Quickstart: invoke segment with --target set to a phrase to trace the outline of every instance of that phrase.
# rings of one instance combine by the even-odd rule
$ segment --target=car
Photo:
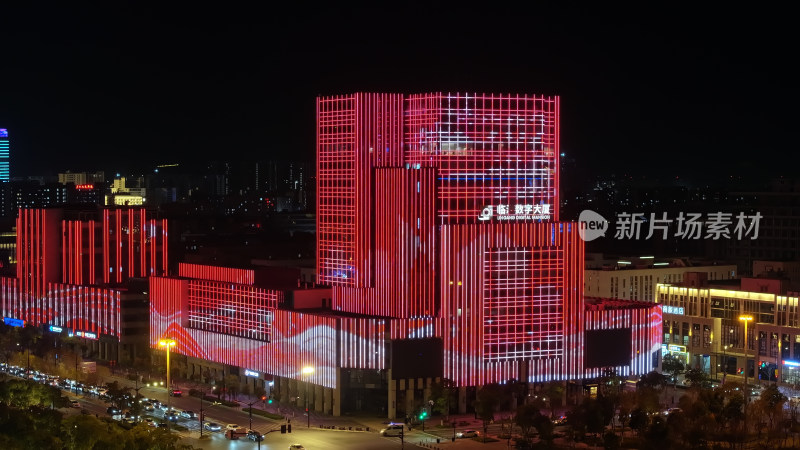
[[[237,424],[230,424],[226,425],[226,431],[235,430],[239,430],[237,429],[242,428]]]
[[[143,405],[143,409],[146,411],[150,412],[154,411],[155,408],[153,404],[149,402],[145,402]]]
[[[171,411],[165,414],[165,418],[170,421],[177,422],[179,418],[179,414],[175,411]]]
[[[674,414],[675,413],[682,412],[682,410],[681,408],[673,407],[675,408],[670,408],[664,411],[664,415]]]
[[[221,426],[217,423],[213,422],[205,422],[203,426],[205,430],[212,431],[219,431],[221,430]]]
[[[108,408],[107,409],[107,413],[112,416],[119,415],[121,414],[121,410],[118,408],[112,406]]]
[[[77,400],[72,400],[71,403],[71,407],[74,408],[80,408],[81,406],[79,401]]]
[[[182,395],[182,391],[179,389],[173,389],[169,391],[169,396],[174,397],[181,397]]]
[[[190,410],[188,410],[180,412],[180,416],[187,419],[192,419],[196,418],[196,416],[194,412]]]
[[[479,435],[478,431],[474,430],[465,430],[461,432],[459,432],[455,435],[459,438],[474,438],[479,436]]]
[[[305,450],[305,447],[300,444],[292,444],[289,446],[289,450]]]
[[[565,425],[567,422],[567,417],[564,415],[562,415],[556,418],[552,421],[554,425]]]
[[[264,439],[264,435],[254,430],[247,430],[247,439],[257,442],[263,441]]]
[[[156,427],[157,425],[157,423],[153,418],[147,417],[143,420],[145,424],[149,426]]]
[[[380,431],[381,436],[400,436],[402,433],[403,435],[404,425],[402,424],[391,423],[385,428]]]
[[[168,405],[163,403],[159,405],[159,409],[161,409],[163,411],[168,411],[170,409]]]

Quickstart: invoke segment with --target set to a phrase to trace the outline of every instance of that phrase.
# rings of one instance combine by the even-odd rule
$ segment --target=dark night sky
[[[0,11],[0,127],[10,128],[14,176],[48,171],[150,167],[154,164],[209,159],[313,159],[314,96],[362,90],[408,92],[442,91],[546,93],[562,95],[562,150],[575,157],[579,169],[592,174],[622,172],[651,175],[697,175],[712,167],[715,173],[789,173],[799,160],[793,144],[797,100],[796,39],[788,12],[743,10],[703,11],[692,9],[665,11],[586,9],[556,10],[538,5],[522,10],[504,5],[476,11],[429,1],[395,10],[374,3],[368,8],[333,5],[318,11],[312,2],[301,2],[293,9],[233,9],[220,1],[213,7],[187,3],[179,9],[108,6],[81,9],[53,6]]]

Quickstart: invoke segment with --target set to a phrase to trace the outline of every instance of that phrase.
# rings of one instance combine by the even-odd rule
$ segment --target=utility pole
[[[253,405],[257,402],[257,400],[252,402],[247,403],[249,407],[249,427],[252,431],[252,409]]]

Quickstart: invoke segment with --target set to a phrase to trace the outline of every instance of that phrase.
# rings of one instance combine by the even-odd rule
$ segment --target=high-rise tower
[[[0,128],[0,182],[5,181],[9,181],[10,177],[10,148],[8,132],[7,128]]]

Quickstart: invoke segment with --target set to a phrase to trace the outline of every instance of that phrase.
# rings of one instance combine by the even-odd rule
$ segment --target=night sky
[[[707,174],[791,174],[799,161],[794,143],[798,96],[796,35],[790,13],[777,10],[717,10],[677,9],[666,11],[591,9],[558,10],[536,5],[521,9],[490,1],[480,11],[429,1],[394,10],[375,2],[364,8],[334,3],[321,10],[312,2],[297,2],[297,7],[234,8],[224,1],[212,7],[189,3],[174,9],[113,5],[92,7],[40,6],[26,10],[2,9],[0,17],[0,125],[9,129],[12,141],[12,174],[18,176],[72,169],[132,170],[150,168],[156,164],[205,160],[314,159],[314,100],[317,95],[367,91],[422,92],[428,91],[495,92],[559,94],[562,98],[562,151],[576,159],[576,173],[595,175],[622,173],[651,176],[696,176]]]

